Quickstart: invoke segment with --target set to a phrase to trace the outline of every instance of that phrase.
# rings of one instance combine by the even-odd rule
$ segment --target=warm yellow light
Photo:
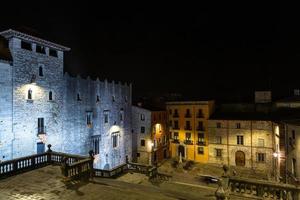
[[[115,132],[119,132],[120,131],[120,127],[116,125],[114,125],[110,128],[110,132],[113,132],[111,133]]]
[[[274,152],[273,155],[276,159],[277,158],[281,155],[277,152]]]

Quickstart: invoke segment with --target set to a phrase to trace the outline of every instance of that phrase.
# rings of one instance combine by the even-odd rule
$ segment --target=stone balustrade
[[[300,188],[296,186],[293,185],[274,182],[259,180],[240,178],[234,177],[230,177],[228,183],[228,187],[230,195],[234,195],[247,197],[255,199],[268,199],[289,200],[300,200]]]

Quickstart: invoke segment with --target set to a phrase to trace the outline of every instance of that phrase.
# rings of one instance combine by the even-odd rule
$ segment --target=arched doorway
[[[185,156],[185,150],[184,146],[180,145],[179,144],[178,151],[178,156],[180,156],[180,153],[183,159]]]
[[[235,154],[235,160],[236,166],[245,166],[245,153],[242,151],[237,151]]]

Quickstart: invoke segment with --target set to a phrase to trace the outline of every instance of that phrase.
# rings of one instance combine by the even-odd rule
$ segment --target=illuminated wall
[[[41,145],[46,148],[47,144],[51,144],[54,151],[58,151],[77,154],[88,155],[89,150],[97,151],[95,167],[110,169],[126,162],[126,157],[131,160],[132,151],[131,124],[131,85],[98,80],[84,79],[79,77],[75,78],[63,73],[64,64],[63,59],[63,52],[69,50],[68,48],[21,33],[9,30],[0,34],[9,39],[9,46],[13,59],[12,66],[0,61],[0,138],[0,161],[35,154],[41,150]],[[37,51],[37,44],[45,47],[43,53]],[[26,48],[22,47],[24,40],[27,44]]]

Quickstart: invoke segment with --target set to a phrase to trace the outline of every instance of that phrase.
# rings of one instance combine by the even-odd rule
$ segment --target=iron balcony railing
[[[186,140],[184,140],[184,144],[189,145],[193,145],[193,141],[188,139]]]

